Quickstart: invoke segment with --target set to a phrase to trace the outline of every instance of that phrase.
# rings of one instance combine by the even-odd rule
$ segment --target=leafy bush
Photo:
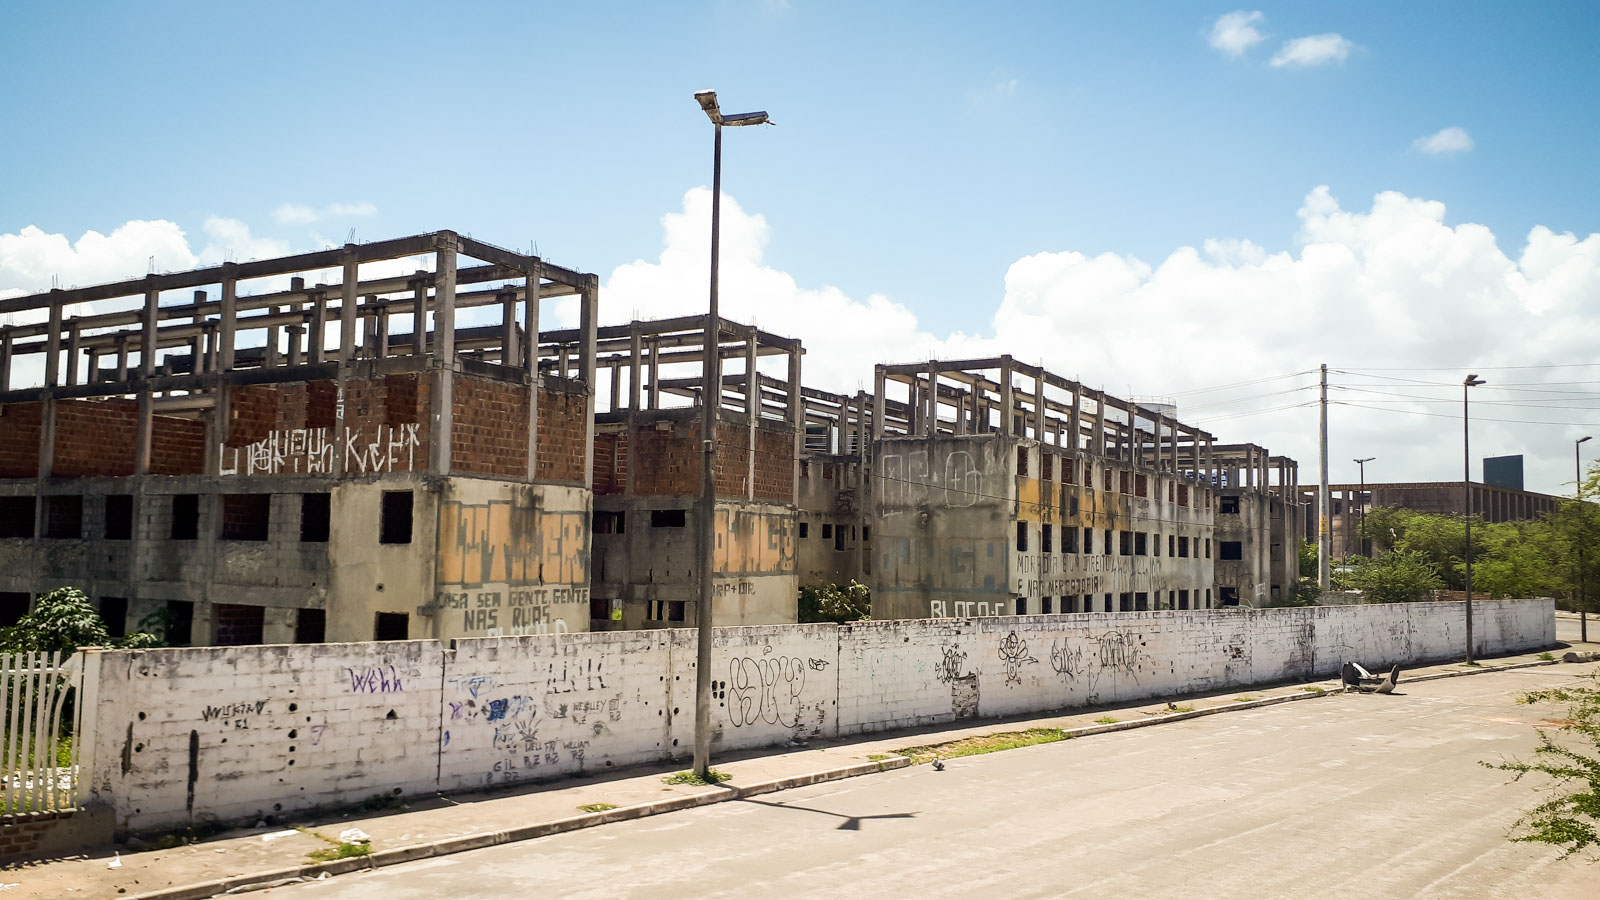
[[[848,622],[870,620],[870,589],[852,579],[848,585],[842,588],[833,584],[810,585],[801,589],[798,605],[798,621],[802,623],[814,623],[829,622],[840,624]]]
[[[0,629],[0,650],[11,652],[45,652],[60,651],[64,657],[86,646],[133,648],[160,646],[159,637],[143,632],[135,632],[118,641],[111,638],[102,619],[88,598],[79,589],[67,587],[52,591],[39,598],[33,609],[14,626]]]
[[[1368,602],[1383,603],[1405,602],[1421,599],[1428,591],[1440,589],[1445,585],[1437,567],[1420,552],[1408,550],[1395,550],[1376,558],[1352,557],[1347,560],[1350,569],[1345,578],[1351,587],[1364,593]]]

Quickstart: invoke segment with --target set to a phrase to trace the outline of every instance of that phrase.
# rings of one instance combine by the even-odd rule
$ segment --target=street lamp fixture
[[[1487,383],[1474,373],[1467,375],[1463,382],[1463,428],[1464,477],[1463,490],[1464,495],[1463,516],[1465,536],[1464,560],[1465,566],[1466,660],[1469,665],[1473,664],[1472,591],[1472,552],[1470,532],[1472,508],[1472,498],[1470,452],[1469,389]]]
[[[1363,556],[1370,556],[1364,531],[1364,514],[1367,501],[1364,484],[1364,464],[1375,460],[1375,457],[1354,459],[1360,470],[1360,490],[1358,495],[1359,507],[1357,532],[1360,551]]]
[[[1584,513],[1582,493],[1582,474],[1580,445],[1590,440],[1593,436],[1585,436],[1575,441],[1575,494],[1577,517],[1576,526],[1579,530],[1576,542],[1578,567],[1578,605],[1580,613],[1580,640],[1587,644],[1587,601],[1586,596],[1585,545],[1583,532]]]
[[[719,288],[719,253],[722,127],[773,124],[765,111],[725,115],[720,110],[715,91],[697,91],[694,96],[714,126],[713,201],[711,219],[709,305],[703,341],[702,422],[701,434],[703,453],[698,530],[700,572],[697,617],[697,665],[693,770],[709,783],[713,783],[710,770],[711,653],[714,597],[715,543],[714,527],[716,503],[715,482],[717,425],[721,390]]]

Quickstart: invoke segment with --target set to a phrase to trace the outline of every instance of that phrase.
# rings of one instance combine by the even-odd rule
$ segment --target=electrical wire
[[[1460,415],[1410,410],[1402,410],[1384,407],[1374,406],[1346,401],[1330,401],[1330,404],[1409,415],[1449,418],[1459,420],[1464,417]],[[1493,422],[1515,424],[1529,424],[1550,425],[1566,427],[1600,427],[1600,422],[1559,422],[1532,420],[1507,419],[1473,416],[1472,422]]]

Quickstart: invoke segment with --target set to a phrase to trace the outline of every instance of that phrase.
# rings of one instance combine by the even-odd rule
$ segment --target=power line
[[[1410,410],[1404,410],[1368,405],[1346,401],[1330,401],[1332,404],[1401,414],[1458,419],[1464,418],[1460,415]],[[1600,427],[1600,422],[1554,422],[1548,421],[1501,419],[1473,416],[1472,422],[1496,422],[1514,424],[1530,424],[1551,425],[1567,427]]]

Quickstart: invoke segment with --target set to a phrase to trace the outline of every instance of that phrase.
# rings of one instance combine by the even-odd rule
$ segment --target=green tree
[[[1435,564],[1420,552],[1411,550],[1393,550],[1376,558],[1352,557],[1345,561],[1352,567],[1347,576],[1350,586],[1363,592],[1369,602],[1384,603],[1404,602],[1418,600],[1428,591],[1441,588],[1444,583]]]
[[[1538,727],[1539,744],[1530,761],[1514,760],[1482,764],[1512,774],[1515,782],[1532,773],[1553,781],[1549,789],[1553,796],[1533,808],[1516,822],[1510,839],[1516,842],[1543,843],[1563,848],[1563,858],[1600,844],[1600,688],[1582,685],[1525,693],[1518,700],[1524,704],[1568,703],[1567,714],[1554,733]]]
[[[17,624],[0,630],[0,650],[12,652],[45,652],[60,651],[65,658],[81,647],[138,647],[159,646],[159,640],[154,635],[136,632],[119,641],[111,639],[102,619],[88,598],[79,589],[67,587],[54,590],[40,597],[30,612],[21,618]]]
[[[870,589],[852,579],[847,586],[841,587],[831,583],[807,586],[801,589],[798,608],[798,620],[802,623],[831,622],[841,624],[846,622],[870,620]]]

